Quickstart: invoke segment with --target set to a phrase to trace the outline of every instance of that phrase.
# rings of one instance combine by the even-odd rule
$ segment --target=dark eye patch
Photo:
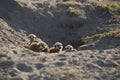
[[[41,44],[41,46],[46,46],[43,44]]]

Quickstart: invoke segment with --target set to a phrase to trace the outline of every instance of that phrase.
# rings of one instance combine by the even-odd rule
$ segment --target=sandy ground
[[[24,47],[29,40],[28,40],[27,36],[29,33],[33,33],[44,40],[51,47],[54,42],[59,41],[63,43],[64,45],[69,44],[73,44],[77,49],[82,43],[80,38],[84,36],[88,36],[92,34],[103,32],[120,28],[120,18],[116,13],[114,17],[109,14],[102,14],[102,12],[94,7],[98,2],[103,0],[96,1],[92,0],[88,0],[79,2],[73,4],[64,2],[61,2],[64,0],[52,0],[44,2],[44,0],[16,0],[18,1],[10,0],[0,1],[0,57],[0,80],[119,80],[120,78],[120,38],[112,38],[114,37],[109,38],[99,39],[92,42],[93,45],[85,44],[89,45],[83,50],[73,52],[69,52],[53,53],[52,54],[41,52],[35,52],[28,49]],[[72,13],[69,11],[74,9],[76,13]],[[72,8],[68,7],[72,5]]]
[[[69,79],[74,80],[112,80],[119,80],[120,76],[120,55],[119,56],[120,50],[116,49],[100,50],[102,51],[96,50],[93,51],[89,50],[81,51],[69,53],[56,53],[52,54],[46,53],[39,52],[41,53],[36,53],[26,49],[22,49],[14,48],[8,51],[1,52],[0,57],[0,66],[2,70],[6,72],[6,73],[4,76],[11,80],[51,80],[65,80]]]

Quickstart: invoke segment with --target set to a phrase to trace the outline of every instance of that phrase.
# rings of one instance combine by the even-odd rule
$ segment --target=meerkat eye
[[[38,46],[40,47],[38,48],[42,48],[40,49],[44,48],[44,46],[41,42]]]
[[[55,45],[58,47],[60,47],[60,45]]]
[[[60,47],[60,45],[55,45],[54,47],[57,49],[61,48]]]
[[[57,45],[54,45],[54,47],[57,47]]]
[[[57,46],[58,45],[54,45],[55,49]]]
[[[44,47],[44,44],[41,44],[42,47]]]
[[[41,43],[41,47],[44,48],[45,48],[45,44],[43,43]]]

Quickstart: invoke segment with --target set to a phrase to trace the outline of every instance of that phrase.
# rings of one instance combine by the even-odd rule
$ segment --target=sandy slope
[[[92,0],[86,0],[86,2],[78,3],[78,2],[74,4],[78,6],[74,6],[75,10],[77,10],[77,14],[71,14],[64,12],[72,8],[65,7],[66,3],[60,3],[55,0],[51,3],[52,0],[48,3],[42,3],[43,0],[17,0],[17,2],[13,0],[5,0],[0,2],[0,57],[0,80],[119,80],[120,78],[120,39],[118,38],[108,38],[100,39],[94,42],[93,40],[92,45],[93,43],[92,47],[88,46],[85,50],[82,50],[74,52],[70,52],[66,53],[67,52],[55,53],[52,54],[39,52],[37,53],[25,48],[26,43],[28,40],[27,36],[29,33],[33,33],[40,37],[45,41],[51,46],[54,42],[59,41],[63,42],[65,46],[67,43],[71,43],[77,47],[81,45],[81,41],[79,40],[81,36],[88,36],[92,34],[101,32],[106,31],[113,30],[120,27],[119,25],[119,21],[117,22],[112,23],[108,24],[108,21],[112,19],[110,15],[104,16],[105,15],[100,16],[101,12],[94,8],[94,6],[93,5],[97,4]],[[78,11],[79,7],[81,9]],[[58,0],[61,1],[63,0]],[[115,18],[118,19],[120,18]],[[72,41],[73,43],[70,42]],[[85,44],[88,45],[90,44]]]
[[[120,76],[120,54],[119,56],[120,50],[116,49],[100,50],[92,50],[94,51],[88,50],[83,51],[68,53],[63,53],[65,52],[60,53],[48,54],[50,53],[45,53],[39,52],[41,53],[36,53],[27,49],[21,49],[18,47],[11,49],[8,51],[2,51],[0,54],[0,68],[6,73],[4,76],[7,76],[8,80],[30,80],[58,80],[56,79],[63,80],[71,79],[74,80],[113,80],[119,80]],[[2,72],[1,74],[3,74]],[[1,77],[3,78],[5,77]]]

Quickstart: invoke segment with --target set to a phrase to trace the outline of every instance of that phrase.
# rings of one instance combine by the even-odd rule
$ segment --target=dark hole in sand
[[[12,0],[3,0],[5,1],[0,1],[0,17],[5,20],[8,24],[10,26],[14,29],[18,31],[22,30],[25,31],[27,35],[31,33],[32,33],[36,35],[42,39],[50,46],[51,46],[56,42],[58,41],[63,43],[64,46],[68,44],[70,44],[74,46],[76,48],[82,44],[81,40],[79,39],[82,37],[76,35],[78,34],[76,33],[75,32],[84,25],[84,19],[80,18],[76,16],[68,16],[70,15],[63,13],[65,12],[56,12],[52,9],[50,7],[50,12],[54,11],[53,15],[55,16],[53,17],[45,11],[49,8],[48,7],[44,7],[44,13],[40,13],[29,8],[20,6],[16,1]],[[46,16],[44,16],[40,14],[44,14]],[[9,15],[10,14],[12,15]]]

